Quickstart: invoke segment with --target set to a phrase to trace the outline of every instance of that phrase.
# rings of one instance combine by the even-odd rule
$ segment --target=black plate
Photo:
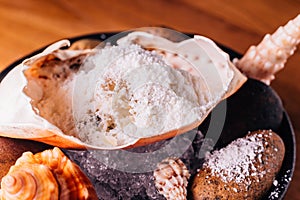
[[[283,199],[286,193],[292,177],[294,171],[296,154],[295,149],[295,137],[293,129],[288,115],[284,109],[282,111],[282,119],[278,128],[276,132],[280,135],[284,142],[286,149],[285,157],[280,171],[276,178],[278,184],[274,184],[270,189],[266,195],[264,199]],[[81,39],[93,39],[104,40],[118,33],[116,32],[111,32],[109,33],[97,33],[79,36],[78,37],[70,38],[71,43]],[[44,47],[29,54],[19,59],[10,65],[4,70],[0,74],[0,82],[9,72],[12,69],[19,64],[25,59],[33,56],[42,51],[46,47]],[[230,55],[231,59],[241,57],[241,55],[234,51],[224,46],[219,45],[222,49]],[[276,92],[271,88],[269,88],[271,92],[273,92],[276,97]],[[252,86],[253,82],[258,82],[253,80],[250,80]],[[192,37],[192,34],[186,34]],[[265,85],[262,87],[270,87]]]

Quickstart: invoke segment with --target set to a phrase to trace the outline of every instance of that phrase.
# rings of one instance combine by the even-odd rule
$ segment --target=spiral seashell
[[[188,180],[190,176],[190,174],[188,170],[182,161],[178,158],[167,158],[161,162],[157,165],[157,169],[154,171],[155,185],[158,190],[158,192],[164,196],[167,200],[186,200],[187,198],[187,190]]]
[[[2,193],[2,199],[10,200],[11,199],[41,199],[43,198],[48,199],[58,199],[58,193],[59,195],[58,186],[54,176],[49,168],[43,165],[33,164],[34,165],[15,166],[10,170],[14,173],[9,174],[3,178],[1,183]],[[40,186],[44,185],[44,187]],[[47,185],[44,184],[47,183]]]
[[[262,81],[269,85],[271,81],[275,78],[274,74],[281,70],[289,57],[292,56],[297,46],[300,42],[300,14],[297,17],[289,21],[285,26],[280,26],[272,35],[268,34],[264,37],[260,44],[256,46],[251,46],[240,60],[235,59],[234,62],[237,67],[246,75],[249,77],[257,79]]]
[[[35,154],[35,155],[30,152],[26,152],[17,160],[15,165],[11,167],[7,175],[2,179],[0,196],[2,200],[18,199],[27,200],[36,199],[34,200],[45,199],[58,199],[62,200],[79,199],[98,199],[95,191],[89,180],[76,164],[67,158],[59,148],[56,147],[52,150],[48,150]]]

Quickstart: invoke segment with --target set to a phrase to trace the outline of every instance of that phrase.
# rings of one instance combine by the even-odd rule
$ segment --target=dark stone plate
[[[239,91],[225,101],[220,103],[219,105],[226,104],[227,108],[226,118],[222,132],[216,146],[216,149],[222,147],[238,137],[243,137],[249,131],[261,129],[272,129],[280,135],[284,142],[286,149],[285,157],[280,171],[276,178],[277,183],[272,186],[263,199],[283,199],[290,183],[294,170],[296,153],[295,148],[295,135],[288,115],[282,106],[280,98],[272,88],[258,81],[249,79],[242,87]],[[116,32],[112,32],[110,33],[96,33],[70,38],[71,43],[81,39],[93,39],[104,40],[118,33]],[[41,48],[18,60],[13,63],[0,73],[0,82],[9,72],[9,71],[19,64],[25,59],[30,57],[42,51],[45,48]],[[219,45],[222,49],[230,55],[231,59],[241,57],[241,55],[226,47]],[[212,118],[208,116],[208,119],[198,128],[205,133],[208,130],[206,126],[208,122],[213,123],[219,123],[217,122],[211,122]],[[186,34],[192,37],[192,34]]]

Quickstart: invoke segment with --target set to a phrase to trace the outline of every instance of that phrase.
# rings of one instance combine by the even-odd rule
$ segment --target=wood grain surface
[[[0,0],[0,71],[11,63],[21,57],[41,47],[60,39],[89,33],[126,30],[146,26],[166,26],[184,32],[191,32],[204,35],[243,54],[249,46],[258,43],[266,33],[272,33],[275,29],[300,13],[300,0],[198,0],[115,0],[74,0],[70,1],[64,0],[50,0],[46,1],[30,0],[16,1]],[[300,143],[300,86],[299,82],[300,72],[300,54],[298,50],[288,62],[285,69],[276,76],[276,80],[272,82],[272,86],[280,95],[293,123],[298,141],[298,147]],[[300,199],[300,165],[298,158],[296,169],[291,186],[285,199]]]

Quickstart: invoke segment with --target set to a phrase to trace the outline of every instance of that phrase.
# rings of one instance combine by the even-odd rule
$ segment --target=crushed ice
[[[167,157],[177,155],[185,164],[192,175],[195,174],[197,169],[203,164],[205,152],[213,149],[213,140],[205,138],[201,132],[197,130],[193,130],[175,142],[173,142],[174,138],[149,145],[128,150],[119,150],[112,154],[112,151],[102,151],[96,150],[78,151],[66,150],[66,154],[74,161],[81,166],[84,171],[89,177],[94,185],[98,195],[99,199],[107,200],[130,199],[134,200],[135,199],[154,199],[159,200],[165,198],[158,193],[154,184],[153,171],[149,170],[139,171],[137,170],[147,166],[151,169],[155,168],[157,163],[161,161],[162,159],[157,160],[153,159],[153,154],[159,150],[165,148],[165,156]],[[124,162],[122,168],[120,168],[120,160],[132,159],[132,157],[125,157],[133,153],[141,156],[137,156],[137,160],[130,160],[130,162]],[[103,159],[99,159],[99,152],[102,158]],[[132,169],[132,172],[131,172],[127,169]]]

